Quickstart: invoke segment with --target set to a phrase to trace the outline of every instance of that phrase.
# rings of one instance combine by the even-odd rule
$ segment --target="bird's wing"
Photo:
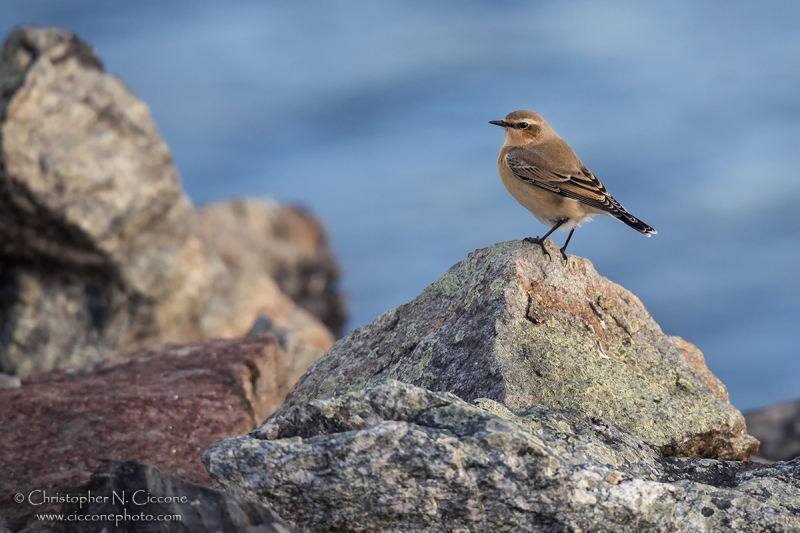
[[[515,175],[521,180],[559,195],[576,200],[582,203],[613,215],[627,212],[608,192],[604,185],[584,165],[577,165],[575,169],[570,170],[562,169],[545,169],[545,162],[530,154],[528,150],[516,149],[511,148],[505,155],[505,162]]]

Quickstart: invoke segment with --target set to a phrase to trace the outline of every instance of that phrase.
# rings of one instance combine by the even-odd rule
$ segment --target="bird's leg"
[[[563,258],[564,258],[565,262],[568,260],[565,251],[575,230],[575,228],[573,228],[570,232],[568,236],[564,245],[560,249]]]
[[[538,237],[534,238],[530,237],[525,238],[523,241],[539,245],[542,249],[543,253],[549,257],[551,257],[545,246],[544,241],[555,231],[569,219],[565,218],[559,220],[542,238]]]

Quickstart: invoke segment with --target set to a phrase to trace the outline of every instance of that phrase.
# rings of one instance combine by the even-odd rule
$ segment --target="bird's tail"
[[[653,234],[657,234],[657,231],[652,227],[637,218],[621,208],[610,214],[632,228],[638,231],[648,237]]]

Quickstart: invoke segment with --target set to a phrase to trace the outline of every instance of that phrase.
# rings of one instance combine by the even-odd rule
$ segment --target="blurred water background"
[[[627,209],[659,230],[651,240],[604,216],[576,231],[569,252],[592,259],[599,272],[636,293],[666,332],[684,337],[703,350],[710,368],[729,387],[732,403],[742,410],[800,396],[800,31],[800,3],[791,1],[630,2],[618,1],[516,2],[233,1],[4,0],[0,5],[0,32],[4,35],[19,24],[56,25],[75,32],[97,49],[107,67],[147,103],[172,150],[186,189],[196,205],[237,196],[269,197],[306,206],[324,221],[345,270],[342,286],[349,296],[353,328],[410,299],[471,251],[497,242],[541,234],[546,229],[512,199],[500,184],[495,163],[503,132],[486,122],[523,107],[540,112]]]

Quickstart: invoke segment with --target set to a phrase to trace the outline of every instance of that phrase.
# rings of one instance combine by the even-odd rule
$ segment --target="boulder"
[[[0,236],[0,323],[4,329],[0,351],[0,371],[24,376],[56,367],[101,360],[113,351],[129,352],[162,339],[183,337],[191,328],[192,314],[166,316],[166,308],[197,309],[206,286],[199,240],[193,237],[192,205],[183,193],[166,144],[162,140],[148,110],[116,77],[106,74],[92,48],[63,30],[25,28],[13,32],[0,51]]]
[[[622,532],[637,531],[659,532],[692,531],[790,532],[800,530],[800,460],[776,465],[691,458],[664,458],[656,447],[645,445],[637,435],[605,419],[572,409],[536,405],[517,412],[494,400],[478,399],[473,406],[452,394],[433,392],[396,381],[389,381],[366,389],[283,409],[250,435],[227,438],[210,446],[202,458],[216,483],[234,496],[264,502],[304,532],[412,531],[417,532],[462,531]]]
[[[24,379],[20,387],[0,389],[0,425],[3,429],[3,450],[0,459],[0,525],[17,529],[32,513],[41,512],[47,508],[16,504],[11,498],[17,493],[27,495],[36,490],[63,494],[88,481],[90,474],[105,462],[134,460],[151,465],[193,484],[208,485],[210,480],[200,460],[201,453],[211,443],[224,437],[250,431],[279,406],[291,386],[313,359],[305,342],[291,333],[283,331],[281,339],[269,335],[237,340],[213,340],[180,345],[159,345],[113,361],[105,361],[79,369],[57,370]]]
[[[266,275],[275,280],[279,288],[295,302],[320,320],[336,335],[340,335],[347,319],[346,305],[343,297],[337,288],[340,266],[328,243],[324,229],[320,223],[306,211],[297,207],[281,205],[273,201],[262,201],[251,199],[239,199],[210,204],[198,209],[198,232],[204,243],[221,258],[225,266],[235,277],[246,279]]]
[[[343,338],[300,379],[281,408],[281,414],[315,399],[332,397],[393,378],[435,391],[450,392],[466,401],[487,397],[516,412],[532,408],[567,409],[606,420],[668,456],[688,456],[745,461],[757,450],[758,442],[746,432],[743,416],[728,401],[727,390],[707,368],[700,351],[685,340],[664,334],[635,295],[598,274],[588,260],[571,256],[565,265],[549,240],[550,256],[528,243],[517,241],[498,244],[472,253],[426,289],[411,302],[389,311]]]
[[[748,429],[761,443],[757,457],[769,461],[786,461],[800,457],[800,400],[795,400],[744,413]]]
[[[271,230],[256,215],[216,236],[198,226],[196,213],[183,191],[168,148],[160,136],[146,105],[133,95],[119,79],[103,71],[102,63],[91,47],[72,34],[58,29],[20,28],[11,34],[0,51],[0,372],[23,377],[56,368],[74,367],[120,356],[157,343],[244,335],[259,316],[268,314],[278,325],[299,333],[319,350],[327,350],[336,339],[325,326],[289,298],[270,275],[280,276],[306,306],[313,309],[312,299],[342,301],[333,288],[337,267],[320,227],[307,215],[301,215],[288,208],[273,208],[269,216]],[[333,302],[320,313],[341,326],[344,310],[333,320]],[[254,257],[238,270],[231,266],[231,258]],[[237,244],[259,251],[250,255],[234,249]],[[232,245],[225,247],[215,240],[224,237]],[[277,251],[270,257],[266,250],[274,244]]]

